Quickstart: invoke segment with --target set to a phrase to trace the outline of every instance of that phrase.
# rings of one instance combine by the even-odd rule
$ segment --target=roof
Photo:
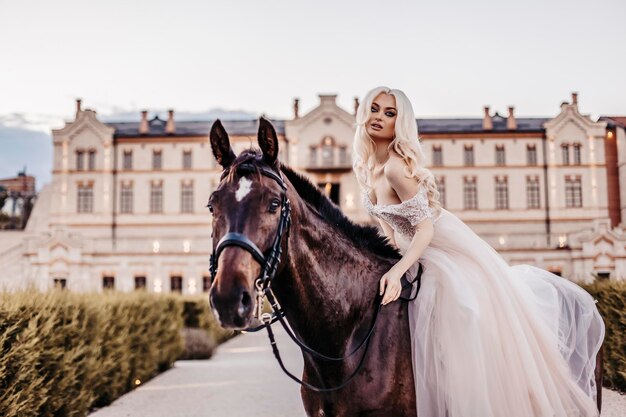
[[[165,131],[166,121],[156,116],[149,121],[149,133],[144,135],[139,133],[140,122],[106,122],[106,124],[115,128],[115,137],[158,137],[169,136]],[[175,121],[176,133],[172,136],[208,136],[214,120],[206,121]],[[221,120],[222,123],[229,135],[240,135],[245,136],[252,135],[256,135],[258,131],[258,119],[252,119],[250,120]],[[284,135],[284,121],[280,120],[270,120],[276,129],[277,134]]]
[[[427,133],[459,133],[482,132],[508,132],[510,131],[506,126],[507,119],[497,113],[492,117],[493,129],[488,131],[483,130],[483,118],[449,118],[417,119],[418,131],[420,134]],[[514,132],[544,132],[543,124],[550,118],[516,118],[517,128]]]
[[[506,118],[496,113],[492,118],[493,129],[488,131],[482,129],[483,118],[416,118],[419,133],[461,133],[484,132],[509,132],[506,126]],[[149,121],[150,131],[145,135],[139,134],[139,122],[108,122],[105,124],[115,128],[115,137],[158,137],[169,136],[165,131],[166,121],[157,116]],[[208,136],[213,120],[205,121],[176,121],[176,132],[174,136]],[[222,124],[230,135],[253,136],[258,133],[258,119],[249,119],[247,120],[222,120]],[[543,132],[543,123],[551,119],[539,117],[535,118],[516,118],[517,128],[513,131],[532,133]],[[279,135],[285,135],[285,120],[270,120]]]
[[[618,126],[624,128],[626,128],[626,116],[601,116],[598,121],[604,121],[608,122],[609,127],[613,127]]]

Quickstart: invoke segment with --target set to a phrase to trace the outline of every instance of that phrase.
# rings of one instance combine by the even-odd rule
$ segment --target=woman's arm
[[[416,231],[409,246],[401,259],[381,278],[380,287],[381,295],[384,291],[383,305],[398,299],[401,292],[401,288],[400,279],[411,266],[416,263],[425,249],[431,242],[434,232],[433,224],[430,218],[426,218],[416,225]],[[405,164],[403,160],[394,156],[390,156],[390,159],[385,167],[385,176],[391,186],[402,201],[412,198],[419,190],[419,185],[415,178],[409,178],[405,176],[404,171]]]
[[[411,243],[407,249],[401,260],[397,262],[395,266],[400,270],[402,275],[414,264],[418,261],[422,253],[431,242],[434,232],[434,228],[430,218],[427,218],[420,222],[417,226],[415,234],[412,239]]]

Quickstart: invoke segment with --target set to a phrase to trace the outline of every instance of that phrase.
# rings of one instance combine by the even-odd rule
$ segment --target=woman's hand
[[[385,305],[396,300],[400,296],[402,288],[400,281],[405,272],[398,268],[396,263],[386,274],[384,274],[380,281],[379,289],[381,296],[384,292],[384,296],[381,304]]]

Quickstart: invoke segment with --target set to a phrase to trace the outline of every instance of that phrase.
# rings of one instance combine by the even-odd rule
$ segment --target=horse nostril
[[[252,302],[250,295],[247,291],[244,291],[242,295],[241,305],[245,308],[247,309],[251,304],[251,300]]]
[[[248,292],[249,291],[243,291],[242,295],[241,302],[238,309],[238,314],[240,318],[244,318],[248,313],[251,309],[251,298]]]

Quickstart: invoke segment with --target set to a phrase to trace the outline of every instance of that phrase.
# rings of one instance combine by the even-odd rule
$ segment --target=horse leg
[[[600,349],[596,357],[595,377],[597,390],[597,405],[598,411],[601,411],[602,397],[602,384],[604,369],[604,345],[602,344]]]

